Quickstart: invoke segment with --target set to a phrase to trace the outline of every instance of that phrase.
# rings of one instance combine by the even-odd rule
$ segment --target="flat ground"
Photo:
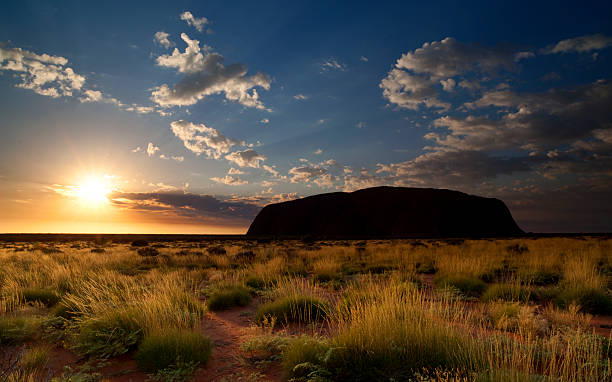
[[[524,380],[541,376],[571,380],[601,380],[612,378],[610,338],[612,327],[612,239],[595,237],[462,240],[276,241],[261,242],[236,238],[168,238],[165,242],[149,237],[130,242],[128,237],[64,237],[38,242],[20,237],[0,243],[0,378],[10,375],[11,381],[112,381],[177,380],[214,381],[348,380]],[[192,356],[180,346],[178,360],[157,370],[146,370],[135,358],[148,339],[166,336],[174,330],[210,340],[211,355],[187,365],[180,362]],[[162,346],[158,354],[170,351]]]

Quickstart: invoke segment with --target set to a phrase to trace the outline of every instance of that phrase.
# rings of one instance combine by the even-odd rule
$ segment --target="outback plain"
[[[0,251],[0,381],[401,381],[602,381],[611,379],[612,279],[612,238],[605,236],[529,237],[501,239],[293,240],[260,240],[239,238],[150,237],[132,240],[124,236],[69,237],[69,235],[42,238],[4,237]]]

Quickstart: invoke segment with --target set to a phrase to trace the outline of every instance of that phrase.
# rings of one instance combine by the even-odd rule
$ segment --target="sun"
[[[84,179],[77,185],[75,194],[82,203],[89,206],[99,206],[109,202],[107,195],[111,192],[111,188],[105,180],[101,178],[89,177]]]

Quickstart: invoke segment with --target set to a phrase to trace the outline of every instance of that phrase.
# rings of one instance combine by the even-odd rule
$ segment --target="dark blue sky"
[[[226,206],[260,205],[299,196],[385,184],[422,187],[443,187],[505,199],[523,229],[537,231],[611,231],[612,89],[611,83],[612,7],[609,2],[443,2],[436,4],[401,2],[170,2],[84,2],[6,1],[0,13],[0,172],[1,202],[6,212],[0,230],[18,230],[17,219],[111,221],[122,216],[86,214],[77,218],[49,207],[43,215],[35,206],[60,200],[69,205],[71,187],[77,187],[83,177],[107,178],[109,209],[131,212],[131,221],[247,227],[250,216],[228,212]],[[162,204],[155,196],[156,191],[189,196],[190,203]],[[193,196],[214,196],[216,207],[193,205]]]

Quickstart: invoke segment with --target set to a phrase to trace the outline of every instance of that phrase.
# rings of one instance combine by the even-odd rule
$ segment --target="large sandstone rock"
[[[479,197],[452,190],[438,189],[391,187],[375,187],[348,193],[341,192],[321,194],[286,202],[268,205],[260,211],[247,232],[247,236],[265,236],[290,237],[311,236],[324,238],[351,237],[463,237],[502,236],[520,235],[524,232],[517,226],[505,204],[500,199]]]

